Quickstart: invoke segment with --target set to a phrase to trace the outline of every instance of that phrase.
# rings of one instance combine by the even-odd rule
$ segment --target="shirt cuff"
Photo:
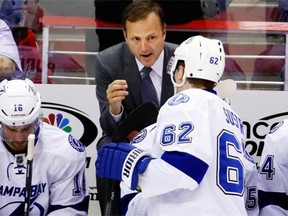
[[[124,108],[122,104],[121,107],[121,112],[119,114],[115,115],[109,111],[112,116],[112,117],[114,121],[119,122],[121,120],[124,110]]]

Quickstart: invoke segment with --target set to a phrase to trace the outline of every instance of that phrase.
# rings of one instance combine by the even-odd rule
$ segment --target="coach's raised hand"
[[[128,94],[127,87],[128,89],[128,86],[126,80],[116,80],[109,84],[108,88],[106,92],[107,93],[107,97],[109,104],[109,108],[110,112],[116,115],[120,114],[121,110],[122,102]]]
[[[133,190],[137,189],[138,183],[138,174],[143,174],[145,171],[149,163],[153,158],[149,154],[149,153],[142,150],[130,144],[126,143],[109,143],[103,147],[98,150],[98,156],[96,162],[96,176],[103,177],[111,179],[119,180],[124,182]]]

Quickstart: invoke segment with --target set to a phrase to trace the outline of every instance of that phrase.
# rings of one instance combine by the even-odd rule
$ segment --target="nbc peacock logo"
[[[47,118],[46,116],[43,120],[45,122],[48,124],[56,126],[61,129],[67,132],[67,133],[71,133],[72,129],[70,125],[69,124],[69,120],[68,118],[64,118],[64,116],[60,113],[59,113],[55,115],[54,113],[50,113]]]
[[[41,108],[46,114],[43,121],[51,125],[53,125],[69,133],[78,138],[78,140],[86,146],[90,145],[96,138],[98,134],[98,129],[94,122],[90,119],[88,114],[80,110],[73,107],[55,103],[42,102]]]

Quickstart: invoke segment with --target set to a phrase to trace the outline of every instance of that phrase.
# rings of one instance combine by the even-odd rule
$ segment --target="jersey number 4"
[[[273,177],[275,173],[274,162],[274,156],[272,155],[267,155],[264,161],[262,166],[260,168],[260,172],[258,173],[266,175],[266,179],[269,180],[273,180]]]

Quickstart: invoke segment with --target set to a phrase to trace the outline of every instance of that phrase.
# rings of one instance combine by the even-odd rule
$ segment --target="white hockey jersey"
[[[276,216],[284,215],[288,215],[288,185],[287,181],[288,171],[288,158],[287,160],[288,152],[288,118],[277,125],[266,135],[265,139],[265,143],[262,154],[260,162],[260,166],[257,181],[259,200],[260,215],[265,216],[278,215]]]
[[[85,172],[86,153],[85,148],[80,142],[67,133],[56,127],[43,123],[39,138],[36,141],[34,149],[33,166],[31,193],[31,201],[30,216],[66,216],[77,215],[82,216],[87,215],[89,199],[87,184],[84,172]],[[9,152],[2,141],[0,141],[0,159],[1,157],[0,170],[1,175],[0,182],[0,215],[10,216],[23,216],[25,195],[26,163],[26,154],[18,154],[14,155]]]
[[[256,166],[249,154],[244,149],[245,134],[242,121],[226,102],[222,100],[216,95],[201,89],[190,89],[172,96],[160,110],[156,124],[152,125],[141,131],[132,143],[139,148],[149,151],[156,159],[152,160],[144,174],[140,176],[139,185],[142,190],[129,204],[127,215],[193,215],[228,215],[247,215],[246,207],[252,210],[250,215],[257,215],[257,192],[255,187],[256,183]],[[253,175],[249,175],[249,186],[255,189],[248,191],[246,185],[248,180],[247,176],[252,171]],[[122,182],[121,187],[123,197],[128,190]]]

